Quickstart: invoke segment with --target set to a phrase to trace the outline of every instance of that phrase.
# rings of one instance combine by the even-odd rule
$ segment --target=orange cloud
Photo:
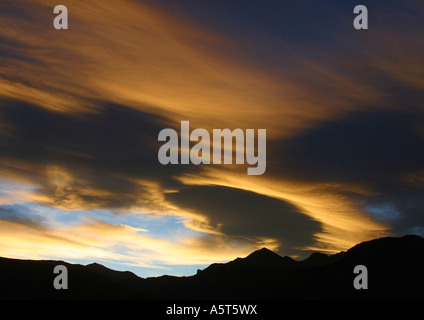
[[[364,241],[389,234],[389,227],[381,223],[377,222],[368,215],[352,200],[340,194],[344,192],[352,192],[365,195],[374,195],[373,191],[355,185],[343,184],[302,183],[294,181],[287,181],[270,177],[255,177],[255,179],[247,179],[239,174],[212,168],[208,168],[202,176],[185,175],[178,178],[186,185],[212,185],[225,186],[250,191],[292,203],[302,209],[304,213],[322,224],[322,230],[314,235],[317,243],[313,246],[297,248],[301,250],[312,250],[324,252],[335,253],[345,250],[358,243]],[[207,227],[199,230],[207,231]]]
[[[130,0],[105,2],[92,0],[83,3],[65,2],[70,13],[70,30],[58,31],[42,19],[53,20],[51,4],[46,1],[34,0],[23,3],[18,7],[32,16],[38,23],[22,20],[12,29],[2,29],[3,37],[21,39],[17,46],[20,55],[30,57],[36,61],[13,60],[0,72],[13,76],[12,80],[6,80],[0,88],[0,94],[10,97],[19,97],[48,108],[63,112],[100,112],[93,99],[104,99],[167,116],[178,122],[187,118],[195,127],[212,128],[267,128],[270,136],[287,135],[310,126],[316,121],[335,116],[354,107],[348,97],[362,95],[365,89],[358,79],[352,79],[299,56],[301,62],[291,67],[290,60],[275,68],[279,70],[285,69],[290,72],[277,72],[271,69],[256,67],[232,54],[222,54],[222,47],[232,47],[236,41],[241,48],[251,46],[251,43],[211,31],[173,16],[151,6]],[[283,59],[288,55],[286,46],[274,47]],[[333,94],[333,100],[327,99],[330,90]],[[315,84],[321,84],[319,91],[314,89]],[[312,85],[306,85],[305,80],[312,81]],[[367,96],[371,95],[372,90],[366,90]],[[321,78],[326,78],[326,84],[322,83]],[[24,39],[19,38],[20,34],[25,34]],[[353,88],[358,92],[350,94]],[[6,18],[10,23],[13,18]]]

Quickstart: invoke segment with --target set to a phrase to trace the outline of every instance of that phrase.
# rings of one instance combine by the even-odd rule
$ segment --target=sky
[[[361,1],[251,0],[246,1],[134,0],[86,1],[4,0],[0,2],[0,257],[25,259],[52,259],[84,264],[97,262],[116,270],[129,270],[143,277],[163,275],[190,275],[212,263],[229,261],[263,247],[302,261],[316,250],[330,255],[345,250],[360,242],[386,236],[424,235],[424,41],[424,2],[416,0]],[[266,129],[266,172],[261,175],[246,175],[247,164],[194,164],[162,165],[158,160],[158,134],[162,129],[172,128],[179,132],[181,121],[189,121],[191,129]],[[68,8],[68,30],[55,30],[53,8],[59,3]],[[368,29],[355,30],[353,9],[359,3],[368,8]]]

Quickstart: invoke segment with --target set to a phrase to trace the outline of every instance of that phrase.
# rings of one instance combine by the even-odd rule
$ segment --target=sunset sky
[[[420,0],[309,1],[303,0],[234,1],[208,0],[89,0],[85,1],[1,0],[0,5],[0,257],[29,259],[55,259],[84,264],[96,262],[117,270],[130,270],[143,277],[166,274],[190,275],[213,262],[226,262],[264,247],[300,260],[316,251],[331,254],[347,249],[360,242],[384,236],[424,235],[424,2]],[[174,128],[179,132],[181,121],[190,121],[190,129],[266,129],[266,173],[256,176],[246,174],[247,165],[161,165],[158,160],[158,133],[165,128]],[[366,5],[369,13],[369,30],[355,30],[353,8],[358,4]],[[68,6],[69,30],[55,30],[53,8],[60,4]]]

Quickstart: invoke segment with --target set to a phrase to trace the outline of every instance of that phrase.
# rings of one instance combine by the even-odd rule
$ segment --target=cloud
[[[379,189],[378,195],[373,197],[359,197],[358,201],[366,212],[375,217],[376,220],[381,221],[390,225],[392,234],[398,235],[411,234],[416,234],[421,235],[424,224],[424,215],[422,214],[424,209],[424,204],[422,200],[422,188],[418,188],[405,185],[397,185],[399,186],[388,185],[387,187]]]
[[[320,231],[320,223],[312,219],[303,213],[301,209],[286,201],[243,190],[217,186],[193,186],[184,188],[177,192],[166,194],[166,199],[182,209],[205,217],[205,221],[198,222],[197,228],[236,238],[240,238],[259,243],[274,240],[274,246],[280,245],[280,252],[284,254],[300,254],[296,249],[311,245],[315,241],[314,234]]]
[[[0,76],[6,80],[1,90],[4,95],[21,99],[47,108],[64,112],[94,112],[98,107],[92,100],[105,100],[145,111],[162,115],[166,113],[173,121],[180,121],[188,116],[195,127],[214,128],[267,128],[269,135],[289,135],[312,125],[317,121],[330,118],[351,110],[353,99],[375,97],[374,91],[364,81],[363,72],[358,74],[357,65],[343,57],[344,53],[362,65],[371,65],[368,54],[359,54],[354,49],[359,40],[369,43],[374,40],[354,38],[351,44],[343,41],[343,52],[334,57],[341,30],[354,36],[347,6],[308,4],[303,8],[296,4],[284,4],[273,2],[266,6],[247,5],[235,11],[230,6],[227,15],[212,3],[184,4],[172,15],[167,9],[154,3],[130,1],[110,1],[106,3],[92,0],[79,5],[65,1],[73,20],[72,27],[60,36],[52,26],[52,9],[43,2],[34,0],[3,6],[12,14],[4,18],[10,23],[18,21],[14,30],[2,30],[6,69],[1,69]],[[294,11],[309,21],[311,25],[304,25],[301,19],[294,19]],[[337,35],[331,23],[322,21],[330,21],[341,26]],[[190,19],[185,19],[185,14],[191,10]],[[337,18],[341,12],[347,19]],[[25,38],[18,41],[20,34],[25,34]],[[329,52],[334,58],[328,61]]]
[[[188,170],[195,172],[197,167],[177,166],[162,166],[157,159],[158,144],[157,139],[158,132],[164,127],[170,125],[168,119],[120,105],[99,103],[102,107],[98,112],[77,116],[48,110],[22,101],[3,99],[0,112],[5,128],[0,134],[0,141],[2,168],[9,176],[22,178],[37,186],[39,196],[53,205],[71,209],[87,207],[96,208],[127,208],[143,203],[143,194],[147,194],[152,182],[166,187],[173,184],[172,176]]]
[[[420,129],[424,114],[420,108],[416,107],[402,110],[384,111],[353,112],[337,121],[328,121],[291,139],[269,142],[270,158],[267,168],[272,175],[288,180],[302,182],[307,185],[314,185],[323,192],[326,185],[340,185],[329,192],[339,197],[349,199],[350,205],[359,216],[364,213],[381,225],[381,230],[388,229],[392,234],[401,235],[413,232],[415,226],[423,225],[422,213],[423,203],[421,199],[422,187],[420,176],[423,169],[424,157],[424,138]]]
[[[294,205],[301,214],[307,216],[306,220],[310,219],[319,223],[319,227],[313,235],[314,242],[307,246],[297,248],[301,250],[312,250],[332,253],[336,253],[348,248],[365,239],[370,239],[387,235],[388,226],[368,215],[359,204],[357,197],[373,196],[377,193],[364,186],[346,183],[336,183],[313,181],[304,182],[300,179],[287,178],[273,171],[270,175],[259,176],[254,179],[247,179],[235,169],[210,168],[197,175],[185,174],[178,179],[187,186],[223,186],[238,190],[247,191],[246,195],[257,194]],[[192,227],[195,228],[204,227],[208,226],[207,214],[203,216],[198,214],[191,218],[186,210],[180,214],[200,222]],[[174,212],[180,212],[179,207],[173,207]],[[257,219],[261,220],[260,214]]]
[[[42,229],[46,226],[44,224],[45,220],[42,216],[33,213],[28,213],[28,209],[26,207],[19,205],[0,205],[0,220],[2,220],[17,223],[31,228]]]
[[[291,139],[269,142],[270,158],[274,157],[275,161],[268,164],[268,170],[274,170],[285,177],[306,181],[333,182],[346,182],[376,188],[392,183],[396,184],[400,183],[397,179],[404,175],[422,170],[424,161],[424,140],[420,128],[424,116],[424,112],[418,109],[397,111],[382,111],[354,112],[336,121],[323,122],[318,126]]]

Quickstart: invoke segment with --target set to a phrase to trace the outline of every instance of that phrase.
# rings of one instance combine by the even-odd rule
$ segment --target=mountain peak
[[[300,262],[301,266],[304,267],[309,267],[318,266],[327,263],[327,262],[332,259],[327,255],[323,253],[319,252],[313,252],[308,258]]]
[[[262,248],[257,250],[248,255],[245,259],[251,258],[254,257],[260,257],[264,258],[269,257],[273,257],[277,256],[281,258],[281,256],[265,247]]]
[[[262,247],[262,248],[255,251],[250,254],[251,255],[256,254],[265,255],[263,256],[268,255],[279,255],[277,254],[271,250],[265,247]]]
[[[291,258],[286,256],[284,257],[281,256],[265,247],[262,248],[253,252],[242,260],[245,263],[253,265],[271,265],[275,264],[277,265],[282,263],[293,262],[295,261]]]
[[[88,264],[87,263],[86,267],[93,270],[112,270],[108,268],[103,265],[96,262]]]

